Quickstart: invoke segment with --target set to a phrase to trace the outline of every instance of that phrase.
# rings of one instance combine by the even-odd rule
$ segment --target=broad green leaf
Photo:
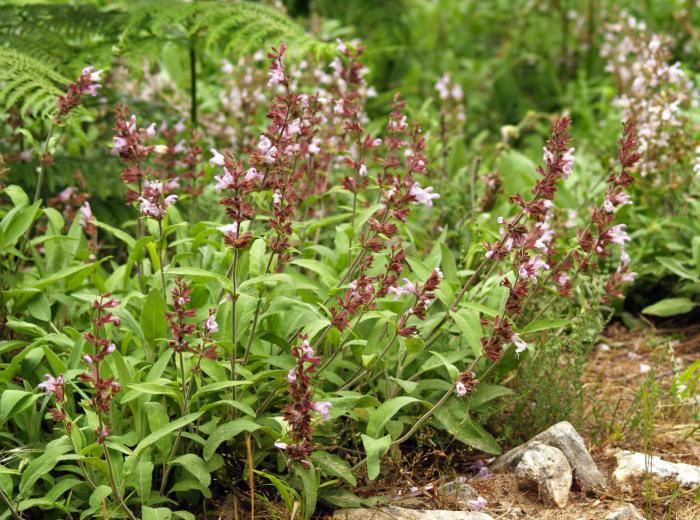
[[[677,275],[682,278],[697,282],[699,277],[692,271],[688,269],[678,260],[674,258],[670,257],[657,257],[656,259],[659,263],[665,267],[671,272]]]
[[[569,325],[572,321],[568,319],[539,319],[541,320],[536,320],[530,323],[521,330],[521,334],[527,334],[552,329],[557,329]]]
[[[184,277],[186,279],[190,279],[210,281],[214,281],[220,284],[223,288],[228,289],[231,285],[231,280],[224,276],[201,268],[191,267],[179,267],[177,268],[170,268],[165,271],[166,275],[175,277],[176,276]]]
[[[172,520],[172,512],[169,508],[161,507],[153,508],[148,506],[144,506],[141,511],[141,515],[142,520]]]
[[[120,229],[114,227],[103,222],[95,221],[96,227],[103,229],[113,235],[117,238],[125,243],[130,250],[135,246],[136,241],[132,236]]]
[[[454,312],[450,310],[450,315],[453,319],[456,326],[460,333],[471,349],[475,356],[480,356],[482,353],[481,337],[483,336],[483,331],[478,312],[473,309],[463,308]]]
[[[34,403],[36,400],[40,398],[40,394],[35,392],[30,392],[13,389],[5,389],[0,396],[0,423],[2,423],[9,419],[13,415],[19,414]]]
[[[698,304],[687,298],[668,298],[660,301],[643,309],[642,313],[660,317],[667,317],[685,314],[694,309]]]
[[[455,398],[453,397],[435,411],[434,416],[437,421],[452,435],[461,442],[467,445],[490,454],[500,454],[501,450],[495,439],[476,423],[472,422],[467,414],[455,413],[462,410],[462,406],[455,405]]]
[[[492,400],[505,396],[514,394],[512,389],[499,385],[484,383],[480,383],[476,388],[474,392],[470,397],[470,404],[472,408],[476,408]]]
[[[195,412],[181,417],[169,423],[157,430],[153,432],[141,440],[130,457],[136,457],[152,445],[164,437],[181,428],[197,420],[202,414],[202,412]]]
[[[295,472],[301,479],[303,490],[303,515],[306,520],[310,519],[316,508],[318,493],[318,489],[319,485],[318,476],[313,465],[307,468],[300,465],[295,465]]]
[[[439,359],[442,364],[447,370],[451,383],[455,383],[460,373],[459,369],[444,356],[440,353],[435,351],[431,351],[430,354]]]
[[[381,438],[377,439],[362,433],[361,437],[367,458],[368,479],[373,480],[380,474],[380,458],[387,453],[391,445],[391,436],[387,435]]]
[[[296,498],[296,491],[288,484],[280,478],[270,473],[259,470],[254,470],[254,473],[263,477],[270,481],[278,492],[288,510],[291,511],[293,507],[293,504]]]
[[[157,339],[166,337],[168,328],[168,322],[166,316],[166,303],[163,298],[161,291],[154,288],[149,293],[143,304],[140,320],[140,324],[144,337],[149,344],[154,345]]]
[[[181,455],[172,461],[172,464],[180,466],[186,471],[196,478],[204,487],[208,487],[211,482],[211,477],[205,461],[197,455],[191,453],[189,454]]]
[[[19,487],[19,497],[22,498],[28,497],[31,493],[34,485],[38,479],[47,476],[61,460],[60,457],[71,450],[72,448],[68,437],[64,436],[49,442],[42,451],[40,456],[30,462],[26,467],[23,472]]]
[[[370,437],[375,437],[382,433],[383,428],[386,423],[394,417],[399,410],[412,403],[421,402],[417,399],[409,396],[400,396],[391,399],[383,403],[377,408],[369,412],[369,419],[366,432]]]
[[[213,456],[220,444],[229,440],[244,432],[253,432],[261,428],[261,426],[248,419],[243,418],[239,418],[217,427],[207,440],[204,446],[203,453],[205,460],[209,460]]]
[[[349,484],[354,487],[357,485],[357,480],[353,473],[349,464],[347,461],[336,455],[323,451],[314,451],[311,456],[311,461],[321,470],[327,475],[344,479]]]
[[[249,272],[251,277],[255,277],[264,274],[266,265],[268,260],[266,253],[266,243],[264,239],[256,239],[251,245],[249,253]]]

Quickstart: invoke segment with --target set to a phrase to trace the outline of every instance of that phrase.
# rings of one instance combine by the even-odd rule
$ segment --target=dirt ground
[[[614,450],[621,449],[643,452],[648,451],[669,461],[700,465],[700,435],[697,404],[686,405],[673,397],[672,390],[676,374],[700,358],[700,329],[671,330],[631,333],[617,323],[610,327],[591,356],[584,379],[587,397],[585,419],[580,432],[589,445],[591,454],[610,484],[607,496],[586,495],[574,485],[568,506],[563,509],[544,506],[537,496],[536,490],[519,489],[513,474],[497,474],[487,478],[472,478],[468,481],[489,503],[483,510],[498,520],[516,519],[561,520],[600,520],[630,502],[648,519],[700,520],[700,503],[694,500],[695,490],[686,490],[674,484],[641,480],[619,487],[612,476],[615,466]],[[453,500],[422,489],[426,484],[415,486],[420,477],[412,469],[413,486],[390,494],[413,495],[409,500],[397,498],[395,504],[418,509],[459,509]]]

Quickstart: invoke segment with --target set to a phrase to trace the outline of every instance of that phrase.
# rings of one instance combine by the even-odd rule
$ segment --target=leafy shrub
[[[128,217],[114,225],[97,217],[87,196],[74,189],[53,198],[64,214],[44,203],[43,190],[68,121],[99,88],[100,72],[89,67],[60,95],[42,145],[34,198],[16,184],[5,187],[1,233],[3,360],[0,405],[4,447],[0,486],[7,515],[33,514],[192,519],[204,501],[232,489],[254,509],[260,485],[275,490],[288,510],[300,509],[310,518],[319,500],[335,505],[363,503],[351,490],[360,479],[377,480],[387,457],[426,426],[483,452],[499,453],[499,443],[484,427],[498,399],[512,393],[501,384],[522,362],[563,335],[574,341],[582,336],[575,317],[589,300],[609,302],[633,276],[624,247],[629,239],[622,224],[614,225],[615,212],[627,202],[632,170],[638,160],[633,124],[626,124],[619,144],[618,167],[608,175],[604,200],[592,208],[589,221],[571,223],[568,212],[554,205],[556,192],[575,167],[569,117],[555,117],[531,193],[514,193],[497,229],[472,206],[465,221],[474,236],[463,259],[448,247],[445,231],[422,225],[445,195],[430,186],[430,155],[442,156],[441,146],[428,143],[419,125],[408,122],[405,103],[397,94],[385,124],[368,118],[365,102],[374,92],[366,85],[361,45],[339,41],[334,61],[307,74],[301,63],[290,73],[283,44],[269,51],[267,73],[249,63],[251,75],[266,83],[254,106],[231,108],[251,119],[241,123],[231,150],[219,152],[206,137],[182,124],[144,124],[124,106],[115,107],[112,152],[120,160]],[[255,131],[258,110],[266,110],[267,127]],[[212,149],[208,167],[200,165],[204,148]],[[612,263],[612,245],[622,246],[619,262]],[[201,115],[202,128],[223,124]]]

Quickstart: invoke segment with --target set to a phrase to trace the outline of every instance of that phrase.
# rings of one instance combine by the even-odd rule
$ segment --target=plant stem
[[[163,233],[162,220],[158,220],[159,232],[160,236],[159,245],[159,264],[161,277],[162,291],[164,301],[167,301],[166,292],[166,278],[164,272],[164,263],[165,257],[166,241]],[[184,377],[183,379],[183,385],[184,383]]]
[[[190,41],[189,55],[190,65],[190,90],[191,112],[190,116],[191,118],[191,125],[193,129],[197,126],[197,93],[196,82],[197,78],[196,69],[196,54],[194,37]]]
[[[182,431],[182,427],[177,431],[177,435],[167,461],[164,466],[162,480],[160,490],[160,494],[164,496],[170,471],[172,467],[171,463],[172,459],[177,451],[181,437]],[[181,415],[183,416],[187,415],[189,408],[189,390],[190,386],[186,382],[185,376],[184,357],[182,352],[179,353],[181,385],[183,394],[183,404],[181,410]]]
[[[40,198],[44,180],[46,168],[46,163],[44,159],[47,157],[48,149],[52,135],[56,127],[56,123],[52,122],[46,139],[43,146],[42,155],[40,159],[40,167],[33,202],[36,203]]]
[[[237,291],[237,269],[239,254],[238,249],[234,249],[234,254],[231,271],[232,293],[232,309],[231,313],[232,325],[232,343],[230,359],[232,381],[237,381],[237,370],[236,366],[237,362],[237,332],[236,313]],[[232,391],[233,400],[236,400],[237,394],[237,390],[236,386],[233,386]]]
[[[0,498],[6,506],[10,512],[11,516],[16,520],[24,520],[24,518],[14,505],[9,497],[5,493],[1,488],[0,490]]]
[[[131,520],[137,520],[137,518],[131,511],[123,500],[120,493],[115,481],[114,476],[113,468],[111,462],[108,450],[105,444],[102,444],[108,470],[108,476],[111,488],[115,499],[119,504],[124,511]]]

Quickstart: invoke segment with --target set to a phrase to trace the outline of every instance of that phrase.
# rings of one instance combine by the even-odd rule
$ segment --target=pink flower
[[[400,287],[393,286],[388,289],[388,294],[393,294],[396,300],[397,299],[402,296],[410,294],[416,294],[417,290],[416,285],[406,278],[403,278],[404,286]]]
[[[60,375],[56,378],[47,373],[44,376],[45,381],[36,386],[38,389],[42,389],[48,394],[55,394],[62,391],[62,388],[64,383],[64,379],[62,375]]]
[[[229,189],[233,187],[235,181],[233,177],[228,170],[229,169],[224,168],[224,176],[215,176],[214,178],[216,182],[215,188],[216,192],[220,192],[223,190]]]
[[[90,204],[86,201],[80,208],[81,218],[81,226],[85,227],[85,225],[93,220],[94,216],[92,212]]]
[[[314,402],[311,407],[318,412],[322,417],[324,421],[328,421],[330,418],[330,409],[333,405],[329,402],[325,402]]]
[[[574,155],[575,148],[572,147],[567,150],[562,157],[562,166],[563,178],[567,179],[572,172],[573,171]]]
[[[472,510],[479,510],[487,506],[488,502],[487,501],[484,497],[480,496],[477,497],[479,498],[467,502],[468,507]]]
[[[280,66],[275,63],[269,72],[267,87],[273,87],[285,81],[285,76],[284,72]]]
[[[219,327],[214,315],[210,315],[205,321],[204,325],[207,332],[211,334],[218,332],[219,328]]]
[[[516,347],[516,354],[519,354],[518,355],[527,349],[528,345],[527,343],[523,341],[517,333],[514,333],[511,338],[511,340]]]
[[[549,269],[549,265],[541,259],[539,254],[537,254],[526,263],[522,264],[519,269],[519,276],[524,279],[536,279],[538,271]]]
[[[619,224],[610,228],[608,233],[610,242],[624,246],[625,242],[632,240],[626,232],[626,224]]]
[[[152,124],[148,126],[146,130],[146,135],[150,137],[152,137],[156,135],[156,132],[155,123],[150,123]]]
[[[248,182],[252,182],[263,178],[263,175],[258,172],[254,167],[251,167],[246,173],[244,177],[244,181]]]
[[[226,235],[230,234],[235,236],[238,232],[239,224],[237,223],[232,223],[234,224],[229,224],[221,226],[220,225],[217,229]]]
[[[290,369],[287,375],[287,381],[290,383],[292,383],[296,381],[297,379],[296,369]]]
[[[415,198],[417,203],[422,204],[428,207],[433,207],[432,199],[439,199],[440,195],[436,193],[432,193],[434,187],[421,188],[420,183],[415,182],[410,189],[409,194]]]
[[[210,150],[213,155],[213,157],[209,159],[210,166],[214,166],[216,165],[220,166],[224,166],[225,159],[224,156],[215,149],[210,149]]]
[[[118,155],[122,150],[128,146],[128,142],[125,138],[118,136],[113,136],[113,145],[111,153],[114,155]]]
[[[461,397],[465,396],[468,392],[466,386],[460,381],[459,380],[456,384],[456,390],[457,394]]]
[[[302,343],[301,348],[304,360],[307,360],[314,357],[315,356],[315,352],[309,342],[308,339],[304,339]]]
[[[288,446],[288,444],[284,442],[280,441],[275,441],[274,446],[279,449],[282,450],[287,450]]]
[[[358,172],[361,177],[366,177],[368,174],[367,166],[363,163],[362,163],[359,168],[359,170]]]

